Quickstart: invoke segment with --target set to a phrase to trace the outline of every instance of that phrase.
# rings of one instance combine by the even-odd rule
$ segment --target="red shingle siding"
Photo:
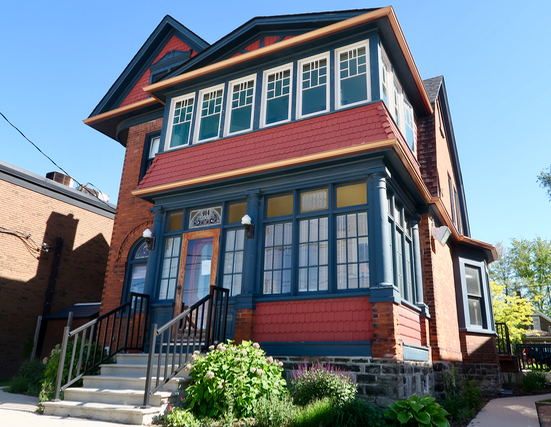
[[[297,122],[253,132],[248,134],[220,140],[158,155],[149,171],[140,184],[140,189],[223,172],[289,159],[336,149],[378,141],[396,137],[393,125],[389,124],[390,118],[385,107],[380,102],[373,104]]]
[[[306,342],[327,341],[331,342],[340,341],[370,341],[373,335],[373,331],[371,305],[368,298],[344,298],[342,299],[331,299],[266,303],[258,303],[255,311],[254,328],[254,340],[262,342]]]
[[[130,192],[138,185],[144,145],[147,134],[161,129],[162,119],[158,119],[144,124],[133,127],[129,130],[127,141],[117,208],[113,233],[102,300],[102,314],[118,306],[121,300],[126,270],[126,264],[129,252],[133,245],[141,236],[145,228],[152,228],[153,215],[149,210],[152,205],[134,196]]]
[[[143,92],[143,87],[149,85],[150,81],[150,71],[148,68],[147,70],[120,105],[119,107],[121,107],[143,100],[147,98],[147,93]],[[173,50],[187,51],[192,49],[188,45],[175,36],[173,36],[158,55],[153,62],[153,64],[159,60],[167,53]],[[196,52],[192,52],[192,58]]]
[[[400,337],[403,342],[409,344],[418,345],[422,345],[421,322],[420,316],[419,312],[401,305],[399,308],[400,324]]]

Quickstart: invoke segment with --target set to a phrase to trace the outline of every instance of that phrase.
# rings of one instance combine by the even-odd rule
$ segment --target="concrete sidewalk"
[[[39,402],[38,398],[22,395],[8,393],[0,388],[0,426],[41,427],[116,427],[131,426],[122,424],[67,417],[52,416],[42,415],[36,412]]]
[[[540,400],[551,399],[551,393],[544,395],[526,396],[520,397],[500,398],[491,400],[479,413],[477,417],[471,421],[468,427],[540,427],[535,402]]]

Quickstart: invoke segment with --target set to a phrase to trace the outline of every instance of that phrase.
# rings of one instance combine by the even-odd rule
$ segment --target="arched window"
[[[141,240],[136,243],[130,253],[127,270],[126,278],[127,282],[126,289],[126,299],[131,292],[140,293],[144,293],[145,280],[146,274],[147,264],[149,253],[146,241]]]

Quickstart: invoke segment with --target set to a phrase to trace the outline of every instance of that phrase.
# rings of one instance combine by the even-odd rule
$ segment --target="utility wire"
[[[87,183],[84,187],[78,180],[73,177],[46,154],[33,142],[16,126],[10,122],[8,118],[0,111],[0,114],[9,125],[10,125],[18,132],[31,144],[44,156],[60,170],[66,175],[72,178],[78,186],[82,188],[87,188],[88,184],[95,188],[98,191],[103,194],[96,186],[91,183]],[[111,205],[100,198],[94,195],[89,192],[86,193],[95,197],[102,202],[108,206]]]

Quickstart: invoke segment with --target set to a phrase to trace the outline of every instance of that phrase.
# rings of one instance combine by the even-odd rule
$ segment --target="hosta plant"
[[[449,427],[450,425],[446,417],[449,413],[442,408],[434,399],[427,395],[422,397],[415,396],[411,396],[406,400],[396,402],[390,405],[384,415],[391,420],[393,426],[410,427],[432,426],[441,427]]]

